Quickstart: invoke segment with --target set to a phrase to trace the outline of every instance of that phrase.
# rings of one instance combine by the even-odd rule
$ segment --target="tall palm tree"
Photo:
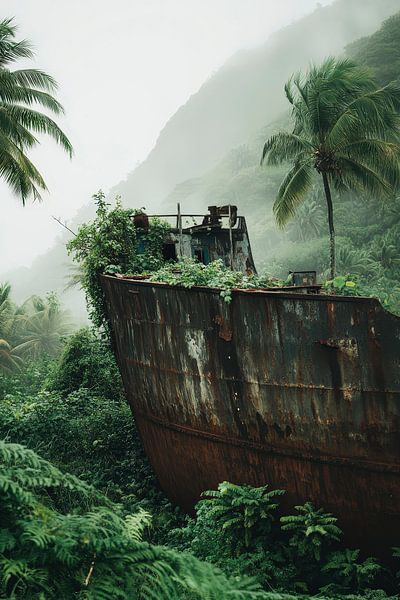
[[[11,18],[0,21],[0,175],[20,198],[24,204],[28,197],[40,199],[40,190],[47,190],[46,185],[42,176],[25,153],[40,142],[35,134],[48,134],[71,156],[72,148],[70,141],[54,121],[47,115],[34,109],[38,106],[55,115],[63,114],[63,108],[53,95],[57,87],[55,80],[49,75],[39,69],[26,69],[10,70],[10,65],[21,58],[32,58],[33,54],[30,43],[25,40],[15,41],[16,29]]]
[[[292,218],[312,187],[314,174],[321,176],[326,199],[330,237],[330,276],[335,277],[335,237],[332,195],[332,185],[339,190],[350,190],[388,198],[400,184],[400,138],[399,131],[400,89],[399,84],[394,82],[382,88],[378,86],[370,71],[346,59],[327,58],[320,66],[312,66],[305,76],[300,73],[292,77],[285,87],[286,96],[292,107],[293,128],[291,132],[280,132],[272,136],[264,145],[261,163],[275,165],[287,162],[293,164],[280,186],[274,206],[274,211],[278,225],[283,226]]]

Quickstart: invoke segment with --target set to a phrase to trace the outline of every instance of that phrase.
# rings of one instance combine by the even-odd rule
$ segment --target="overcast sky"
[[[44,176],[50,191],[44,195],[42,204],[31,203],[24,208],[0,180],[1,211],[0,228],[0,274],[21,265],[28,266],[37,255],[44,252],[59,234],[59,226],[50,218],[53,214],[69,221],[81,206],[100,188],[106,191],[126,176],[138,162],[144,160],[154,144],[161,129],[169,118],[227,58],[239,49],[256,46],[266,40],[269,34],[314,9],[317,4],[315,0],[1,0],[1,18],[14,16],[19,28],[19,37],[29,38],[34,44],[36,55],[34,66],[45,70],[56,78],[59,84],[59,97],[66,110],[66,117],[58,120],[74,145],[75,153],[72,161],[50,140],[44,139],[40,148],[31,155]],[[330,4],[332,0],[321,0],[320,4]]]

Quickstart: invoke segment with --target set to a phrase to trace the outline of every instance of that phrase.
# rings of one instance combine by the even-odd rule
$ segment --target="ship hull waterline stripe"
[[[289,458],[294,458],[306,462],[311,462],[354,469],[365,470],[372,472],[383,473],[389,473],[395,475],[400,475],[400,465],[359,460],[346,457],[335,457],[323,454],[316,456],[312,454],[308,454],[293,450],[286,450],[269,445],[269,446],[259,443],[200,430],[187,426],[169,422],[162,419],[154,415],[146,414],[134,408],[134,413],[136,417],[152,423],[162,428],[209,440],[221,444],[247,448],[267,454],[282,456]]]

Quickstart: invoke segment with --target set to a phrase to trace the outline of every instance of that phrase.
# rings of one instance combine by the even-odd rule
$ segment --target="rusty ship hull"
[[[223,480],[287,490],[282,502],[284,511],[309,500],[337,516],[348,543],[377,550],[400,543],[400,319],[384,310],[377,300],[265,290],[233,290],[231,304],[225,303],[217,290],[206,288],[187,289],[132,279],[102,276],[115,349],[125,388],[146,452],[163,489],[172,501],[188,511],[192,510],[202,491],[215,488]]]

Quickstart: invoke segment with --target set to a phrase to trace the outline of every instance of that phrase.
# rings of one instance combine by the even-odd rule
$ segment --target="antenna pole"
[[[230,267],[232,271],[233,269],[234,256],[233,251],[233,242],[232,225],[231,204],[228,205],[229,217],[229,231],[230,251]]]
[[[179,251],[181,258],[183,255],[183,246],[182,225],[182,218],[180,204],[178,201],[177,206],[177,216],[179,232]]]

